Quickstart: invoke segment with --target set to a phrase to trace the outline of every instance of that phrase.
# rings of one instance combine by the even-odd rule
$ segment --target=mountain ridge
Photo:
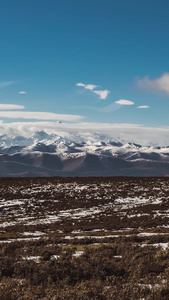
[[[123,143],[120,139],[112,140],[108,139],[101,140],[98,135],[73,136],[63,137],[53,133],[49,134],[44,131],[38,131],[30,137],[19,136],[13,137],[9,137],[6,135],[0,135],[0,162],[1,166],[0,175],[5,177],[12,176],[168,176],[169,172],[169,147],[164,147],[142,146],[138,144],[129,142]]]

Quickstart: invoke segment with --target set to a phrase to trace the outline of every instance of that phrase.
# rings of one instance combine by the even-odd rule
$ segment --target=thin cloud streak
[[[4,82],[0,82],[0,88],[12,85],[13,84],[17,82],[13,81],[6,81]]]
[[[116,104],[117,103],[113,103],[110,105],[106,106],[102,108],[97,108],[98,111],[106,113],[110,113],[119,109],[120,109],[120,105]]]
[[[139,106],[136,108],[141,109],[146,109],[150,107],[146,105],[141,105],[143,106]]]
[[[20,105],[8,104],[0,104],[0,110],[11,110],[24,109],[25,107]]]
[[[24,113],[20,111],[0,111],[0,117],[2,118],[21,119],[28,119],[47,120],[51,120],[70,121],[79,121],[83,119],[85,117],[78,115],[72,115],[62,114],[58,114],[47,112],[36,112],[24,111]]]

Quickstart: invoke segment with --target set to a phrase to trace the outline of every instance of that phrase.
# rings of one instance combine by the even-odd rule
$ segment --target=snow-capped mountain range
[[[20,136],[12,137],[5,135],[0,135],[0,176],[169,176],[169,147],[163,147],[143,146],[132,143],[128,143],[119,139],[111,140],[103,136],[96,134],[74,135],[62,136],[54,133],[48,134],[42,130],[29,137]]]

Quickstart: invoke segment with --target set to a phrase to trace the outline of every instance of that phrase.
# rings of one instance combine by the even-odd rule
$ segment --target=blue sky
[[[65,0],[5,0],[0,3],[0,36],[1,40],[0,55],[0,119],[3,124],[27,122],[52,122],[60,120],[64,122],[72,122],[120,124],[138,124],[145,127],[156,127],[161,128],[169,125],[168,113],[169,109],[169,61],[168,57],[169,49],[169,20],[168,16],[169,8],[169,0],[145,0]]]

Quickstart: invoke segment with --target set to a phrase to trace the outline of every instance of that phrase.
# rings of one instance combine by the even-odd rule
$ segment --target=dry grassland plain
[[[0,178],[0,300],[10,300],[39,299],[43,300],[70,299],[82,300],[95,299],[143,299],[169,299],[169,178],[139,178],[133,177],[96,178],[92,177],[80,178],[61,178]]]

